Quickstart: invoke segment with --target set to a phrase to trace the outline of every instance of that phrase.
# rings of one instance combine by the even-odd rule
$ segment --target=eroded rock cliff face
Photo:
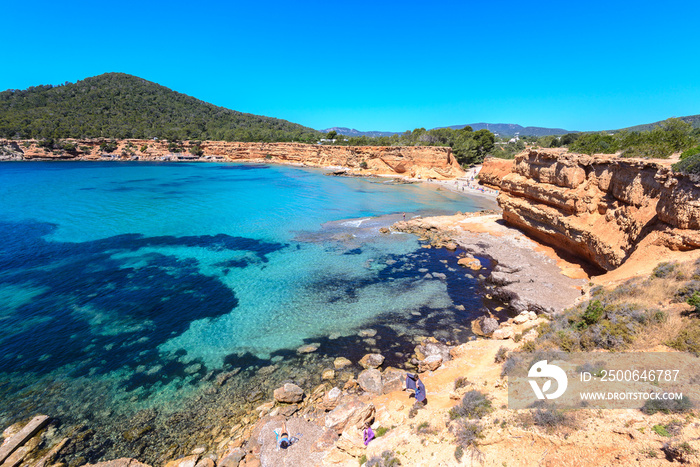
[[[612,270],[621,265],[644,238],[674,249],[692,249],[700,247],[700,183],[697,177],[680,174],[653,162],[532,150],[518,155],[512,163],[511,172],[503,176],[503,164],[487,161],[482,170],[482,179],[501,188],[498,200],[505,221],[544,241],[564,248],[607,270]]]
[[[185,142],[174,145],[165,141],[147,140],[121,140],[115,142],[116,148],[106,151],[99,146],[105,141],[91,140],[67,140],[74,146],[67,150],[49,150],[39,146],[37,141],[14,141],[0,140],[0,148],[7,148],[12,160],[87,160],[214,161],[224,162],[250,160],[267,160],[272,162],[293,163],[314,166],[336,166],[354,169],[370,174],[392,174],[423,178],[450,179],[464,174],[449,147],[380,147],[368,146],[358,147],[315,145],[296,143],[255,143],[208,141],[199,143]],[[194,156],[191,150],[196,144],[202,153]]]

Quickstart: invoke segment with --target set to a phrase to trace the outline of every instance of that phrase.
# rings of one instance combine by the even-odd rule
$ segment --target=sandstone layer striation
[[[65,140],[70,144],[69,149],[46,149],[34,140],[20,141],[0,140],[0,160],[119,160],[209,162],[264,161],[322,167],[334,166],[352,169],[363,174],[396,175],[428,179],[451,179],[464,174],[449,147],[430,147],[424,146],[404,147],[350,146],[334,146],[297,143],[258,143],[214,141],[173,143],[161,140],[140,140],[128,139],[113,142],[113,147],[105,146],[106,140]]]
[[[518,155],[510,164],[510,173],[504,174],[504,163],[487,160],[482,170],[481,179],[502,189],[497,201],[502,208],[504,221],[547,243],[563,248],[606,270],[612,270],[621,265],[644,239],[677,250],[688,250],[700,247],[700,178],[674,172],[669,168],[650,161],[572,154],[542,150],[530,150]]]

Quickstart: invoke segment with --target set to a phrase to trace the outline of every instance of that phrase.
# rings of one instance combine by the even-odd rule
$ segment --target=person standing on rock
[[[415,391],[415,397],[417,402],[426,403],[426,391],[424,385],[417,374],[407,373],[406,378],[406,389],[411,389]]]

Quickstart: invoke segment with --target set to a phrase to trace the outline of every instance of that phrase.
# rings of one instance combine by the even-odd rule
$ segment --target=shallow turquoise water
[[[418,322],[416,317],[453,309],[457,301],[473,312],[482,303],[460,271],[448,266],[449,254],[421,250],[416,237],[401,234],[377,235],[377,227],[399,220],[402,214],[471,211],[492,207],[488,202],[416,185],[404,185],[375,180],[324,176],[321,170],[261,165],[225,164],[63,163],[0,163],[0,398],[0,422],[7,424],[40,409],[66,419],[99,419],[99,412],[165,406],[197,390],[211,374],[231,366],[244,367],[249,363],[279,362],[305,342],[321,342],[324,354],[343,353],[344,336],[355,336],[360,328],[380,324],[397,336],[423,332],[427,328],[450,337],[443,317]],[[425,279],[419,269],[442,267],[451,276],[446,280]],[[80,392],[81,404],[70,402]],[[58,383],[61,390],[47,391]]]

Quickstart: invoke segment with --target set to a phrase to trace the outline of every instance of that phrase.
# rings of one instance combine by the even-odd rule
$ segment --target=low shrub
[[[672,436],[676,436],[680,434],[683,428],[683,424],[684,423],[679,420],[672,420],[671,422],[666,425],[665,426],[666,429],[668,433]]]
[[[550,429],[555,429],[561,427],[570,425],[569,417],[561,410],[550,408],[546,408],[542,409],[536,409],[532,414],[534,425]]]
[[[478,448],[478,440],[484,437],[481,425],[477,422],[463,420],[459,420],[453,427],[456,442],[458,448],[462,448],[462,455],[465,449],[471,451],[473,457],[479,459],[482,457],[482,453]],[[457,458],[458,453],[456,449],[455,456]]]
[[[695,308],[695,313],[700,313],[700,291],[695,291],[692,296],[689,297],[686,301],[687,303]]]
[[[465,377],[458,377],[454,382],[454,390],[457,390],[470,384],[467,378]]]
[[[464,453],[464,449],[460,446],[457,446],[455,449],[454,456],[457,461],[460,463]]]
[[[426,435],[435,433],[435,430],[430,427],[430,423],[426,421],[424,422],[423,422],[417,426],[416,431],[417,433]]]
[[[641,410],[646,414],[651,415],[660,412],[665,414],[674,413],[683,413],[691,411],[693,408],[693,404],[689,397],[684,396],[680,399],[659,399],[653,400],[651,399],[647,400]]]
[[[474,419],[480,419],[492,411],[491,401],[482,393],[473,389],[465,394],[460,404],[451,409],[449,413],[452,420],[463,418]]]
[[[686,302],[690,299],[695,295],[700,296],[700,280],[692,280],[680,286],[676,291],[673,298],[675,302]]]
[[[666,345],[677,350],[691,353],[696,356],[700,356],[700,322],[693,318],[693,321],[679,331],[676,337],[666,342]]]
[[[116,142],[114,141],[105,141],[107,142],[102,142],[100,145],[100,150],[103,152],[108,153],[112,153],[116,150],[118,146]]]
[[[672,165],[673,170],[677,172],[692,174],[700,174],[700,152],[695,154],[691,155],[684,158],[678,162]]]
[[[182,151],[182,148],[178,142],[174,141],[173,141],[168,144],[168,151],[172,153],[178,153]]]
[[[665,426],[658,424],[652,427],[653,431],[660,436],[665,437],[669,437],[671,436],[667,430]]]
[[[662,446],[662,450],[666,456],[667,460],[673,462],[677,461],[681,463],[689,463],[690,461],[689,457],[698,453],[694,448],[692,448],[688,442],[676,443],[667,442]]]
[[[682,160],[688,157],[690,157],[700,153],[700,145],[695,147],[694,147],[682,152],[680,156],[681,161]]]
[[[581,318],[581,323],[583,323],[586,327],[595,324],[600,320],[604,313],[604,308],[599,300],[592,300],[588,305],[586,309]]]
[[[507,348],[502,346],[498,350],[495,356],[495,363],[499,364],[505,362],[505,361],[507,357],[508,350]]]
[[[424,407],[424,404],[420,402],[416,401],[409,411],[408,416],[408,418],[413,418],[417,415],[418,411]]]
[[[366,467],[393,467],[400,466],[401,464],[400,460],[395,457],[395,452],[387,450],[382,453],[380,457],[374,457],[366,461]]]

